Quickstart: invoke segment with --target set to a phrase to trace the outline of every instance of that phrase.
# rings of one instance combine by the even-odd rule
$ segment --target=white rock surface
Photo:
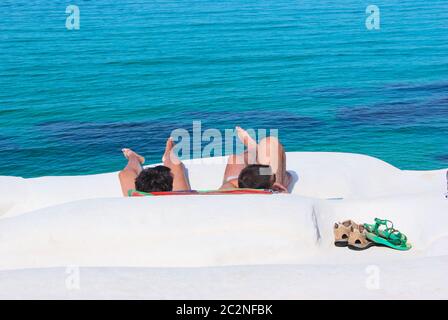
[[[116,173],[86,176],[25,179],[0,176],[0,298],[274,298],[343,298],[340,288],[344,287],[351,298],[448,298],[448,281],[444,274],[448,268],[448,200],[444,197],[446,192],[446,170],[430,171],[402,171],[380,160],[362,155],[335,153],[287,153],[288,168],[296,179],[289,195],[246,195],[122,198]],[[408,236],[414,248],[406,253],[383,248],[374,248],[359,252],[333,246],[332,226],[334,222],[350,218],[360,222],[372,222],[374,217],[387,218],[395,222],[396,226]],[[225,166],[225,158],[186,161],[192,186],[196,189],[213,189],[219,186]],[[75,265],[82,269],[81,289],[73,291],[65,287],[66,267]],[[381,288],[373,289],[365,285],[372,270],[380,270]]]

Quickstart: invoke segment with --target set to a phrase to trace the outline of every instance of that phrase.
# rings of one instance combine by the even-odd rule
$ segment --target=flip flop
[[[351,232],[351,228],[354,226],[358,226],[356,223],[351,220],[347,220],[341,223],[335,223],[333,229],[335,240],[334,242],[335,246],[340,247],[346,247],[348,244],[348,240]]]
[[[377,246],[377,244],[376,243],[369,240],[366,235],[366,229],[361,225],[360,225],[356,227],[352,226],[352,228],[348,241],[348,248],[352,250],[360,251],[365,250],[373,246]]]
[[[402,233],[396,229],[394,227],[392,222],[388,220],[383,220],[375,217],[375,224],[363,224],[367,232],[366,233],[367,239],[378,244],[382,245],[398,250],[406,251],[412,248],[411,244],[407,242],[407,237]]]

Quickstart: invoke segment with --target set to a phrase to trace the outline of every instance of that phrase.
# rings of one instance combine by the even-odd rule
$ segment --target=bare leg
[[[241,154],[237,155],[231,155],[229,156],[224,174],[222,185],[219,190],[233,188],[238,188],[238,177],[240,173],[247,165],[252,164],[256,164],[257,152],[256,154],[257,146],[256,141],[243,129],[237,126],[235,130],[239,138],[244,145],[248,149]]]
[[[282,186],[287,189],[289,184],[291,180],[291,176],[286,170],[286,156],[283,145],[279,141],[276,137],[269,137],[262,139],[258,145],[257,152],[257,160],[259,164],[270,165],[273,172],[276,176],[276,182]]]
[[[244,163],[247,165],[252,164],[256,164],[257,162],[257,144],[255,140],[251,137],[247,131],[238,126],[235,129],[239,138],[243,144],[247,149],[247,150],[244,154]]]
[[[178,191],[191,190],[191,188],[186,174],[186,170],[184,165],[173,152],[174,143],[172,138],[169,138],[166,143],[166,147],[165,152],[162,158],[163,163],[166,167],[170,168],[173,176],[173,191]]]
[[[119,178],[122,191],[124,196],[128,196],[128,191],[134,189],[135,189],[135,180],[142,170],[142,165],[144,162],[144,158],[136,153],[130,149],[122,149],[124,156],[128,159],[128,163],[124,169],[119,172]]]

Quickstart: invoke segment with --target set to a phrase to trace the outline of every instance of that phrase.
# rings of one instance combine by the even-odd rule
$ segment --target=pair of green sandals
[[[412,245],[407,241],[407,237],[402,233],[396,229],[391,221],[375,218],[375,224],[364,224],[367,239],[376,245],[389,247],[398,250],[406,251],[412,248]]]

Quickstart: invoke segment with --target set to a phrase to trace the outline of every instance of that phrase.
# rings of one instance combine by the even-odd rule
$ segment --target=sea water
[[[193,121],[201,121],[202,129],[216,128],[222,130],[238,125],[255,129],[278,129],[279,136],[288,151],[333,151],[363,153],[380,158],[402,169],[436,169],[448,166],[448,2],[443,0],[346,0],[342,1],[290,0],[263,1],[247,0],[147,0],[49,1],[1,0],[0,5],[0,174],[30,177],[44,175],[78,175],[118,170],[126,163],[119,149],[126,147],[134,148],[154,163],[160,161],[165,141],[173,129],[182,128],[191,131]],[[376,5],[379,10],[379,29],[366,28],[366,7]],[[67,28],[68,5],[79,7],[79,28]]]

